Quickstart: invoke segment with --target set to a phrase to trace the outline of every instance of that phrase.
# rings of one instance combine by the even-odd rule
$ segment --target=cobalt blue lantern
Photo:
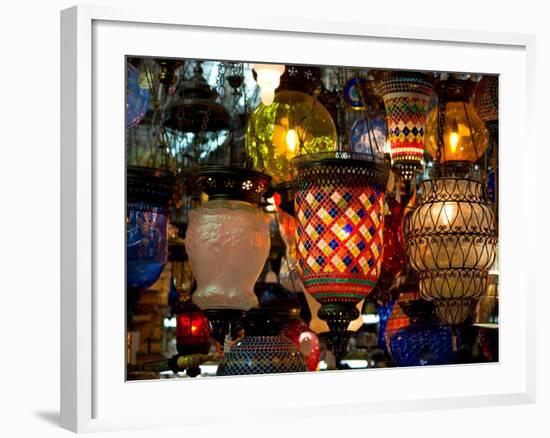
[[[421,299],[418,292],[409,292],[401,294],[396,305],[400,306],[412,322],[408,325],[399,329],[390,336],[389,341],[390,354],[398,367],[410,366],[441,365],[453,363],[457,353],[460,340],[458,334],[453,331],[450,326],[437,320],[433,304]]]

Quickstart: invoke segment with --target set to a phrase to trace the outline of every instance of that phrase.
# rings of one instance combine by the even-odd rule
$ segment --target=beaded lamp
[[[381,268],[383,240],[382,235],[384,220],[383,208],[384,202],[384,190],[389,171],[382,163],[373,161],[370,155],[339,151],[300,156],[292,161],[295,188],[295,207],[297,222],[297,249],[298,271],[305,289],[321,304],[317,316],[326,321],[331,331],[324,336],[338,361],[346,351],[349,337],[348,324],[358,316],[357,303],[367,296],[376,284]]]

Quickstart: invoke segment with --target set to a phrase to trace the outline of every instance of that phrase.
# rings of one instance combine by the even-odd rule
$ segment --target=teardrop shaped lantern
[[[384,164],[372,160],[372,156],[358,153],[338,151],[306,155],[295,158],[292,162],[295,191],[295,207],[297,222],[297,249],[298,271],[306,291],[312,295],[321,305],[317,315],[327,322],[331,332],[324,335],[330,348],[338,360],[345,354],[350,334],[347,330],[349,322],[358,317],[357,303],[367,296],[376,284],[381,268],[383,240],[382,241],[384,192],[388,171]]]
[[[427,74],[415,72],[397,71],[386,73],[381,80],[380,89],[387,112],[389,137],[391,146],[391,154],[393,169],[406,181],[410,181],[421,168],[424,151],[424,133],[427,108],[433,92],[432,77]]]
[[[474,111],[470,101],[473,84],[467,80],[451,77],[439,83],[440,95],[435,122],[428,124],[427,137],[437,139],[437,151],[432,151],[439,163],[435,168],[435,177],[421,182],[421,194],[416,208],[407,220],[406,229],[409,260],[413,268],[420,273],[420,294],[424,299],[434,301],[439,319],[450,324],[458,324],[464,321],[471,312],[473,304],[486,291],[488,272],[496,258],[497,237],[495,216],[487,202],[483,183],[473,164],[487,148],[486,130]]]

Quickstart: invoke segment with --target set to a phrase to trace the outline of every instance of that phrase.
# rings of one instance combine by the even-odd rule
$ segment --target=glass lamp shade
[[[297,249],[298,271],[305,289],[321,306],[316,314],[327,323],[330,331],[321,334],[335,357],[337,366],[346,354],[350,338],[349,323],[360,315],[356,305],[369,294],[376,284],[380,274],[382,255],[382,241],[384,192],[389,170],[379,162],[373,161],[370,155],[339,151],[300,156],[293,160],[293,178],[296,188],[294,193],[297,224]]]
[[[498,76],[494,75],[484,75],[477,84],[474,91],[473,105],[481,120],[486,123],[497,122],[498,120]]]
[[[140,123],[146,113],[150,98],[148,89],[141,87],[139,75],[139,70],[134,66],[128,63],[127,66],[127,73],[128,71],[126,90],[126,123],[127,127],[132,127]]]
[[[378,342],[378,347],[387,352],[386,340],[385,339],[387,325],[393,310],[395,304],[395,300],[390,300],[383,303],[376,303],[376,311],[379,317]]]
[[[410,366],[437,365],[452,364],[457,352],[453,345],[457,342],[449,326],[437,321],[428,321],[426,322],[413,322],[408,327],[401,328],[391,335],[389,343],[390,352],[397,366],[401,367]]]
[[[294,217],[282,209],[280,205],[280,197],[277,192],[274,196],[276,209],[277,220],[279,231],[286,248],[284,256],[282,260],[279,275],[279,279],[282,286],[286,289],[293,292],[302,292],[302,284],[297,272],[297,268],[296,253],[297,249],[296,236],[296,222]]]
[[[218,367],[217,374],[219,376],[263,374],[280,373],[303,372],[307,371],[305,363],[302,355],[297,348],[289,339],[282,335],[276,336],[246,336],[224,354],[224,362]]]
[[[429,76],[425,74],[409,72],[393,72],[383,78],[380,84],[380,89],[386,109],[391,150],[392,164],[396,170],[406,181],[410,181],[418,170],[420,170],[424,152],[424,140],[425,120],[427,107],[433,92],[433,86]]]
[[[426,132],[425,143],[427,152],[440,163],[455,162],[467,162],[474,163],[481,157],[488,147],[489,139],[489,133],[484,123],[476,112],[471,99],[475,84],[473,81],[457,79],[452,77],[438,83],[440,103],[434,107],[428,115],[426,123]],[[440,142],[440,135],[444,136]]]
[[[405,244],[402,226],[403,206],[392,197],[387,197],[386,201],[388,208],[385,216],[383,234],[383,254],[382,271],[381,276],[392,279],[402,270],[406,260]]]
[[[439,321],[435,318],[433,305],[421,299],[420,294],[416,290],[403,292],[399,296],[395,305],[400,309],[396,314],[400,312],[406,316],[407,320],[402,320],[400,327],[386,334],[388,349],[397,366],[443,365],[452,363],[457,353],[460,340],[458,336],[454,334],[450,326]]]
[[[379,340],[384,342],[384,350],[388,352],[390,348],[389,344],[391,337],[395,332],[404,327],[410,325],[410,320],[401,307],[395,301],[392,307],[390,315],[387,320],[383,333],[379,333]]]
[[[442,321],[451,324],[462,323],[470,313],[473,303],[486,291],[488,272],[495,260],[497,240],[494,214],[485,201],[481,182],[473,179],[448,177],[424,181],[421,185],[422,195],[418,202],[418,206],[408,218],[406,229],[409,261],[420,277],[420,293],[424,299],[434,301],[437,314]]]
[[[167,209],[144,202],[128,202],[127,208],[127,288],[142,291],[151,287],[158,279],[167,261],[167,251],[168,213]]]
[[[270,247],[269,220],[268,215],[248,202],[222,199],[215,199],[207,202],[189,213],[189,223],[186,236],[186,248],[194,275],[197,282],[197,289],[193,295],[193,302],[203,309],[233,309],[245,311],[258,304],[253,289],[268,256]]]
[[[187,308],[178,309],[176,317],[176,344],[178,353],[186,355],[193,354],[209,354],[211,343],[211,333],[208,319],[205,316],[196,306],[187,306]]]
[[[381,268],[383,240],[382,232],[384,224],[383,206],[384,202],[384,186],[388,171],[368,161],[362,161],[357,154],[341,153],[329,153],[316,160],[315,156],[293,163],[296,167],[298,188],[295,192],[295,206],[297,221],[297,248],[298,270],[306,291],[322,304],[339,303],[353,306],[368,295],[376,284]]]
[[[283,330],[283,335],[293,342],[303,356],[308,370],[311,371],[316,371],[317,369],[321,353],[321,349],[319,340],[316,334],[310,330],[308,325],[300,319],[298,319],[286,326]]]
[[[443,137],[444,136],[443,142],[444,146],[440,153],[439,163],[443,163],[451,161],[460,161],[475,162],[481,157],[488,147],[489,133],[484,124],[477,114],[473,106],[470,102],[446,102]],[[432,157],[437,158],[438,154],[438,108],[436,107],[429,113],[426,123],[426,149]]]
[[[276,93],[273,103],[268,106],[261,104],[253,113],[248,123],[246,138],[245,142],[248,155],[252,160],[255,168],[265,170],[273,179],[276,184],[290,180],[290,160],[302,152],[311,153],[336,149],[337,132],[330,114],[320,102],[309,95],[298,91],[281,91]]]
[[[363,153],[372,155],[376,159],[383,159],[384,155],[384,150],[388,134],[386,119],[386,115],[384,111],[370,111],[369,115],[358,119],[354,122],[351,128],[351,150],[354,152]]]

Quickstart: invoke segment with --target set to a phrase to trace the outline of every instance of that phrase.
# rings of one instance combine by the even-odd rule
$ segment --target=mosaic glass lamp
[[[290,181],[290,160],[300,153],[311,153],[332,150],[336,149],[337,132],[331,116],[325,107],[316,99],[310,95],[300,91],[290,90],[283,90],[276,93],[273,103],[268,106],[260,104],[249,119],[245,143],[247,152],[253,163],[255,169],[264,170],[272,177],[275,184]]]
[[[432,79],[428,74],[400,71],[385,73],[380,84],[380,89],[387,113],[389,137],[391,146],[391,155],[393,168],[406,181],[410,181],[422,167],[422,163],[424,151],[424,133],[427,108],[433,93],[433,86]]]
[[[297,249],[298,271],[306,291],[312,295],[321,305],[317,315],[327,323],[331,331],[325,335],[327,342],[338,360],[346,351],[349,338],[348,323],[359,316],[356,305],[369,294],[376,284],[381,268],[383,241],[382,231],[384,220],[384,190],[389,172],[383,163],[374,161],[369,155],[338,151],[302,156],[293,160],[295,191],[295,207],[297,223]]]
[[[388,336],[389,351],[396,365],[400,367],[409,366],[440,365],[453,363],[458,350],[459,337],[451,330],[450,326],[438,321],[434,314],[433,304],[425,301],[420,298],[418,291],[414,292],[405,292],[401,294],[396,305],[401,307],[411,323],[398,329]]]
[[[416,208],[408,218],[406,226],[406,235],[410,265],[420,274],[420,293],[424,299],[434,301],[437,314],[442,321],[451,324],[460,324],[470,314],[475,301],[486,292],[488,272],[496,258],[497,240],[495,216],[487,202],[483,183],[473,164],[486,148],[486,132],[475,122],[476,126],[462,123],[455,125],[452,118],[447,117],[446,110],[451,108],[457,120],[468,121],[480,120],[473,116],[466,104],[467,95],[471,92],[472,84],[467,81],[450,77],[440,85],[437,124],[428,124],[426,136],[437,139],[437,151],[433,152],[438,161],[432,178],[421,182],[421,194]],[[448,100],[459,105],[449,106]],[[462,108],[461,116],[455,112]]]

